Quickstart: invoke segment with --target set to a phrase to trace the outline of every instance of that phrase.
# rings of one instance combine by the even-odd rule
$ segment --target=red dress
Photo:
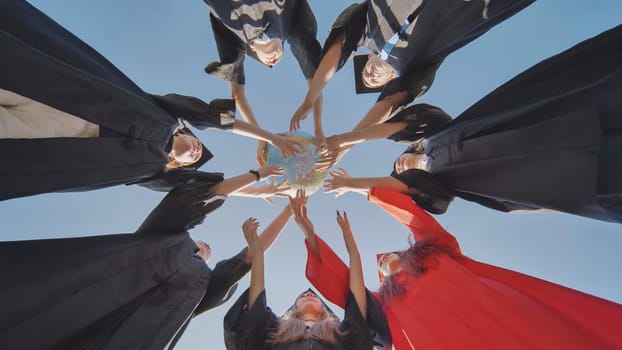
[[[383,304],[395,349],[548,349],[622,349],[622,305],[520,273],[479,262],[462,255],[457,240],[429,215],[414,203],[409,196],[388,190],[373,188],[368,200],[377,204],[412,231],[416,241],[433,240],[450,252],[452,256],[442,253],[427,259],[433,259],[426,272],[417,277],[401,271],[395,278],[405,287],[405,293]],[[310,282],[329,300],[339,306],[345,306],[344,294],[348,289],[348,268],[332,250],[318,237],[321,260],[308,250],[306,274]]]

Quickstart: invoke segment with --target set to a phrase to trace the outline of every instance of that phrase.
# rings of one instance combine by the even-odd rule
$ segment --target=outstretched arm
[[[248,123],[255,126],[258,126],[258,123],[255,117],[249,102],[246,96],[245,91],[245,86],[234,82],[230,82],[230,85],[232,96],[235,101],[237,110],[239,111],[243,119]]]
[[[295,147],[295,142],[291,141],[284,137],[270,132],[250,123],[236,119],[233,124],[233,132],[237,134],[253,138],[262,141],[267,142],[278,148],[281,152],[284,158],[286,158],[298,152]]]
[[[244,235],[251,253],[254,258],[251,267],[251,274],[247,305],[250,309],[257,298],[265,289],[264,270],[264,257],[262,245],[257,235],[257,229],[259,224],[255,218],[249,218],[244,223],[242,227]]]
[[[290,206],[294,219],[304,233],[306,239],[305,243],[307,250],[307,259],[306,274],[307,278],[319,292],[323,295],[330,301],[343,308],[346,303],[346,298],[349,288],[349,269],[343,262],[322,239],[315,234],[313,225],[307,216],[306,205],[307,198],[303,190],[299,190],[294,198],[290,198]]]
[[[442,245],[456,249],[456,251],[459,255],[460,251],[458,243],[454,236],[448,232],[429,214],[413,202],[411,198],[407,195],[384,188],[372,188],[369,195],[369,201],[378,205],[399,222],[405,225],[413,234],[416,241],[430,240],[434,239],[436,243]]]
[[[341,54],[343,38],[343,33],[332,45],[327,51],[323,57],[310,82],[308,91],[303,102],[295,112],[290,121],[290,130],[294,131],[300,129],[300,124],[302,120],[304,120],[315,105],[317,99],[321,97],[323,89],[334,74],[337,71]]]
[[[276,239],[282,230],[288,222],[291,216],[291,210],[289,206],[285,206],[281,212],[275,218],[261,233],[258,238],[264,254]],[[246,261],[249,265],[253,262],[252,255],[253,252],[249,248],[246,255]]]
[[[364,194],[366,195],[372,187],[378,187],[385,188],[400,192],[406,193],[412,191],[414,191],[400,181],[390,176],[380,177],[352,178],[345,169],[341,168],[337,171],[330,171],[329,174],[333,176],[333,178],[325,179],[323,188],[326,193],[334,192],[337,197],[349,192],[354,192]]]
[[[344,240],[350,259],[350,273],[349,284],[351,293],[352,293],[360,311],[363,317],[366,318],[367,310],[366,292],[363,275],[360,254],[351,230],[347,215],[344,211],[343,215],[337,211],[337,221],[342,231]]]
[[[258,169],[259,179],[252,173],[245,173],[225,180],[213,186],[209,189],[212,193],[223,196],[232,195],[236,195],[236,192],[256,182],[272,176],[279,176],[283,174],[283,168],[278,166],[270,165]]]
[[[327,138],[327,149],[330,151],[337,151],[343,147],[352,146],[356,144],[371,140],[385,139],[391,135],[406,128],[409,124],[405,122],[397,122],[395,123],[383,123],[360,129],[331,136]]]

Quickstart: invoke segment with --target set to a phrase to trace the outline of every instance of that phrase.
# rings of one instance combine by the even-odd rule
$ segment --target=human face
[[[172,161],[182,164],[192,164],[198,161],[202,154],[202,146],[199,140],[192,136],[183,134],[179,134],[174,136],[172,149],[169,155]]]
[[[269,66],[273,66],[280,62],[283,54],[283,44],[281,39],[271,39],[266,42],[254,42],[250,45],[251,49],[255,52],[259,60],[263,63]]]
[[[392,275],[402,270],[401,263],[401,259],[397,253],[388,253],[383,255],[382,255],[378,261],[378,269],[381,274],[385,277]]]
[[[324,310],[324,306],[322,302],[318,296],[311,291],[307,291],[298,297],[295,304],[297,313],[300,315],[300,318],[317,320]]]
[[[370,54],[362,72],[362,77],[364,82],[366,86],[371,88],[383,86],[388,82],[395,77],[395,72],[391,66],[385,61],[376,56],[377,55]]]
[[[399,174],[409,169],[413,169],[417,167],[422,156],[421,154],[407,153],[403,153],[396,159],[395,164],[395,171]]]

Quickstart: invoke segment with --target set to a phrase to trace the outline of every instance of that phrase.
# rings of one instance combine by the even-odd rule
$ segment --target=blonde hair
[[[306,339],[312,339],[324,344],[331,345],[336,344],[337,339],[337,335],[342,335],[346,333],[339,329],[340,324],[338,320],[330,317],[330,315],[324,307],[320,316],[320,321],[316,321],[307,331],[307,326],[304,321],[298,318],[299,314],[295,311],[290,319],[280,319],[279,325],[278,329],[269,336],[267,343],[275,345],[283,345],[297,342]]]

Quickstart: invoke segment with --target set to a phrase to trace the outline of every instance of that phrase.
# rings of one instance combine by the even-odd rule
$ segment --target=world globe
[[[291,189],[283,192],[283,193],[294,196],[297,189],[305,189],[308,195],[314,193],[321,187],[327,171],[315,171],[316,163],[319,157],[316,138],[302,131],[284,133],[285,138],[298,142],[302,151],[284,159],[279,149],[269,144],[264,148],[264,159],[266,165],[278,165],[284,167],[285,173],[280,179],[284,178]]]

